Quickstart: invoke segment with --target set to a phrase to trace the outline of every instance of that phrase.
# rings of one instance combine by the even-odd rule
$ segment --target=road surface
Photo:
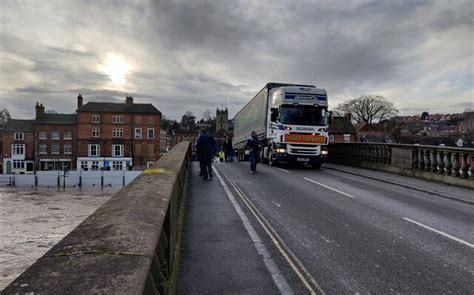
[[[427,192],[432,190],[430,182],[393,176],[397,183],[409,182],[411,188],[387,182],[326,168],[315,170],[300,168],[280,168],[258,165],[258,174],[250,174],[248,162],[238,163],[218,163],[214,166],[249,218],[295,293],[338,294],[361,293],[389,294],[394,293],[455,294],[474,294],[474,205],[454,199],[472,200],[472,190],[449,187],[445,188],[453,198]]]

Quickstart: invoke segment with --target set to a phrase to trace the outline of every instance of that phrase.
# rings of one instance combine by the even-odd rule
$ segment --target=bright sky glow
[[[115,53],[108,53],[105,58],[102,64],[98,65],[98,70],[106,74],[110,77],[113,86],[125,86],[126,82],[126,76],[130,70],[130,66],[123,56]]]

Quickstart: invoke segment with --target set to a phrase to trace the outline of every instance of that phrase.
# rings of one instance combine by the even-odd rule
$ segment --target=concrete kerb
[[[171,261],[167,264],[170,269],[166,271],[165,291],[174,290],[173,275],[176,271],[175,267],[176,249],[180,242],[176,237],[179,230],[178,212],[168,212],[171,203],[176,202],[175,210],[180,210],[180,199],[185,193],[186,186],[179,182],[186,182],[189,162],[189,141],[178,145],[156,163],[153,167],[142,174],[110,199],[3,290],[1,294],[13,294],[38,293],[49,294],[82,293],[86,294],[97,293],[116,293],[138,294],[159,292],[157,282],[151,283],[150,279],[156,278],[157,274],[150,274],[150,268],[155,260],[161,234],[166,233],[170,235],[167,240],[173,249],[169,249]]]

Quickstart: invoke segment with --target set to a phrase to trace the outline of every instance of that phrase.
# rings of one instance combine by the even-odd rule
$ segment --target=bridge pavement
[[[397,293],[468,294],[474,290],[474,213],[472,190],[453,187],[386,173],[335,165],[327,165],[318,171],[301,168],[278,168],[259,165],[259,173],[251,175],[248,170],[248,163],[219,163],[214,166],[220,173],[225,189],[217,179],[206,182],[200,181],[195,168],[191,180],[191,192],[188,201],[178,292],[182,294],[238,293],[261,294],[279,294],[276,282],[286,282],[291,290],[296,294],[313,293],[375,293],[380,294]],[[254,244],[226,193],[226,189],[234,197],[259,238],[283,279],[275,281]],[[230,252],[238,254],[233,257],[235,264],[227,261]],[[238,260],[250,265],[245,268]],[[246,289],[250,281],[252,287]]]

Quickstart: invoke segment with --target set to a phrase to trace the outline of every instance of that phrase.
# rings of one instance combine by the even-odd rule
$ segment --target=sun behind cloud
[[[110,52],[106,55],[101,64],[98,65],[98,70],[108,75],[110,78],[113,86],[125,86],[126,82],[126,75],[130,72],[131,68],[130,64],[122,55],[115,53]]]

